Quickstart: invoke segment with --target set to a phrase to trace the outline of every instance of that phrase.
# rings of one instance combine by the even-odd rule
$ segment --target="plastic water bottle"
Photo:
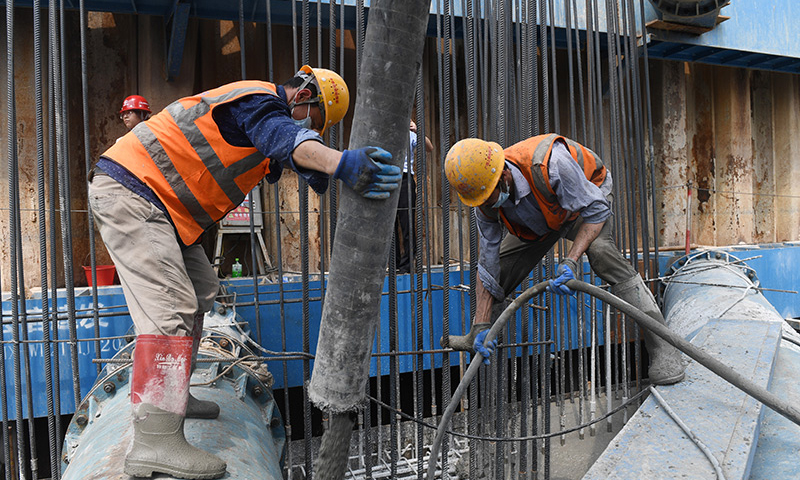
[[[237,278],[242,277],[242,266],[238,258],[236,258],[234,264],[233,262],[231,276],[233,278]]]

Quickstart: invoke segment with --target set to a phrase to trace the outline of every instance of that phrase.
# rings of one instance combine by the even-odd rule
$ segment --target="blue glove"
[[[485,345],[484,344],[487,335],[490,330],[486,329],[477,334],[473,346],[474,350],[479,353],[483,356],[483,363],[486,365],[490,365],[489,357],[490,357],[497,347],[497,339],[493,340]]]
[[[357,193],[366,198],[375,199],[384,199],[389,198],[390,192],[398,188],[402,180],[402,170],[398,167],[383,163],[391,160],[392,156],[389,152],[377,147],[366,147],[360,149],[344,151],[339,164],[333,176],[336,179],[340,179]]]
[[[564,259],[559,265],[556,272],[556,278],[549,281],[548,291],[549,290],[559,295],[573,295],[574,291],[565,285],[569,280],[575,279],[574,271],[573,270],[576,266],[575,262],[569,259]]]

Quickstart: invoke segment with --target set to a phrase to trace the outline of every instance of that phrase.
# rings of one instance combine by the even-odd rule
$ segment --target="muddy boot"
[[[466,351],[474,355],[475,353],[473,347],[476,336],[481,332],[490,328],[492,324],[488,323],[480,323],[478,324],[473,324],[470,331],[467,335],[453,335],[449,336],[449,347],[457,351]],[[440,342],[443,346],[444,338],[440,337]]]
[[[193,396],[190,390],[186,412],[186,418],[205,419],[213,419],[218,417],[220,412],[220,407],[215,403],[211,401],[200,400]],[[198,313],[195,318],[192,334],[192,347],[191,372],[195,372],[197,355],[203,330],[204,317],[205,313]]]
[[[475,353],[473,347],[475,337],[481,332],[490,328],[508,306],[512,302],[507,298],[502,301],[495,301],[493,304],[490,319],[490,323],[473,324],[470,331],[467,335],[453,335],[449,336],[449,347],[457,351],[466,351],[474,355]],[[440,337],[440,345],[447,348],[444,344],[444,337]]]
[[[225,475],[226,463],[214,455],[190,445],[186,440],[183,433],[184,419],[188,396],[192,342],[192,337],[152,335],[141,335],[137,338],[131,386],[134,437],[131,448],[125,459],[124,474],[137,477],[150,477],[155,473],[162,473],[185,479],[215,479]]]
[[[680,351],[646,328],[641,328],[650,360],[648,375],[651,383],[657,385],[670,385],[681,381],[684,377],[684,366],[681,359]],[[650,291],[645,285],[641,277],[637,275],[616,285],[612,286],[611,292],[618,297],[639,309],[663,325],[665,325],[665,320]]]

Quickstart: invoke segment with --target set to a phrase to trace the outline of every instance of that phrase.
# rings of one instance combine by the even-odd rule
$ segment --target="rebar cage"
[[[481,137],[506,146],[539,133],[557,131],[595,150],[606,162],[614,176],[615,228],[618,244],[646,279],[657,278],[659,252],[652,142],[653,135],[647,43],[638,42],[644,22],[643,0],[433,0],[422,68],[417,83],[414,117],[419,139],[414,153],[416,188],[407,190],[412,259],[410,273],[397,273],[394,238],[390,255],[366,408],[360,411],[348,478],[422,478],[432,431],[470,357],[441,347],[439,337],[468,331],[475,300],[479,236],[471,210],[454,199],[444,175],[443,159],[453,142],[464,137]],[[107,258],[96,236],[82,181],[115,129],[98,128],[96,103],[113,104],[117,98],[98,98],[104,76],[91,73],[103,51],[97,43],[145,33],[154,19],[115,15],[115,34],[107,13],[88,11],[81,0],[77,13],[62,1],[25,8],[6,2],[8,208],[4,208],[10,251],[4,253],[3,331],[0,374],[5,478],[58,478],[64,426],[102,367],[92,359],[109,358],[130,339],[130,319],[119,287],[98,287],[97,267]],[[541,296],[508,325],[497,358],[471,389],[452,428],[468,437],[446,441],[441,468],[442,478],[549,478],[566,467],[553,459],[554,442],[596,433],[599,419],[612,431],[627,417],[625,411],[602,418],[622,404],[635,403],[642,388],[645,363],[637,331],[603,305],[582,295],[566,300],[548,294]],[[333,181],[325,195],[309,198],[307,185],[288,173],[280,183],[262,185],[260,209],[247,202],[247,233],[215,260],[224,277],[235,254],[244,259],[244,279],[226,279],[219,301],[236,308],[265,352],[289,442],[284,469],[288,478],[310,478],[315,449],[325,421],[308,401],[304,386],[310,377],[336,219],[339,186]],[[265,16],[253,19],[254,2],[238,1],[238,20],[197,20],[197,44],[217,34],[218,58],[228,80],[289,75],[304,63],[339,70],[352,86],[360,67],[368,10],[364,1],[291,1],[264,2]],[[553,276],[563,245],[550,252],[520,288]],[[341,125],[331,127],[325,138],[328,145],[341,150],[347,145],[350,116]],[[30,42],[34,59],[29,77],[15,61]],[[139,41],[142,58],[165,46]],[[211,87],[199,69],[187,84]],[[581,276],[595,284],[594,275],[583,264]],[[265,237],[264,256],[257,253],[259,235]],[[36,140],[34,149],[17,142],[22,138]],[[424,137],[432,139],[434,152],[426,152]],[[168,22],[182,21],[177,9]],[[92,285],[82,279],[86,265]]]

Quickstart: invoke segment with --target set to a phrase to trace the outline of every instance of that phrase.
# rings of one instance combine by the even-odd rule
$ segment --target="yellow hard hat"
[[[479,206],[484,203],[494,190],[503,171],[505,159],[502,147],[494,142],[489,142],[475,138],[468,138],[460,141],[453,145],[446,156],[445,173],[450,183],[457,192],[462,202],[467,205],[473,207]]]
[[[320,135],[324,134],[328,127],[337,123],[342,120],[348,111],[350,98],[347,85],[340,75],[331,70],[322,68],[313,68],[305,64],[300,70],[308,74],[312,74],[319,90],[319,101],[320,109],[324,116],[323,120],[324,124],[322,129]]]

